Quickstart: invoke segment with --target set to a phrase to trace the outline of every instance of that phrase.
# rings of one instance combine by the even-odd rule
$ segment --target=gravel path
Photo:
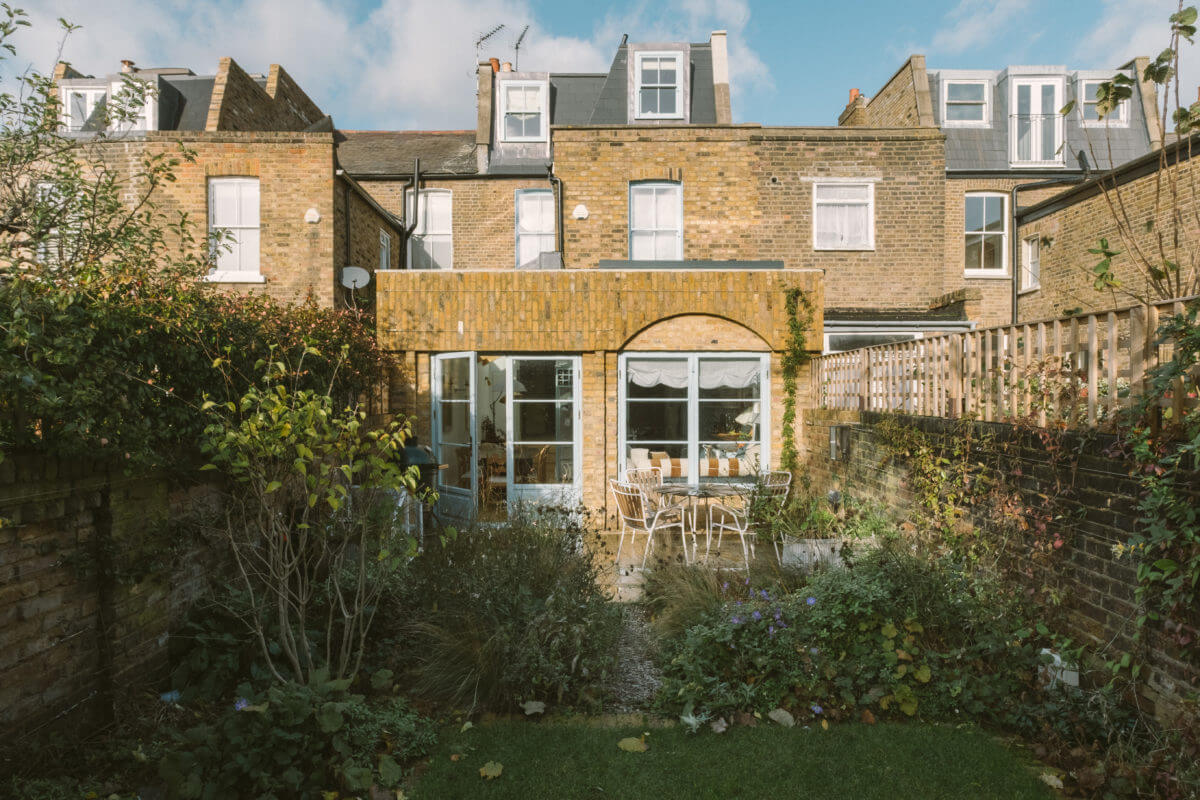
[[[642,607],[636,604],[629,604],[626,608],[624,627],[618,646],[618,666],[610,687],[610,711],[622,713],[646,710],[652,701],[661,683],[661,674],[654,660],[656,640]]]

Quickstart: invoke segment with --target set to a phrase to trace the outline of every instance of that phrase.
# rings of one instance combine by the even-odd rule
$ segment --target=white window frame
[[[684,71],[686,62],[682,51],[640,51],[635,53],[636,67],[634,86],[635,95],[634,99],[635,119],[685,119],[683,104],[684,97],[683,83],[687,78]],[[676,113],[667,113],[647,112],[642,109],[641,100],[641,89],[647,85],[643,83],[643,61],[650,58],[661,59],[670,58],[674,59],[676,64],[676,83],[674,84]],[[656,88],[663,88],[671,85],[658,83],[648,85]]]
[[[109,128],[114,131],[121,132],[143,132],[157,130],[157,104],[156,89],[150,81],[134,77],[131,82],[142,87],[143,104],[138,108],[137,116],[131,121],[123,121],[112,119],[110,110]],[[124,82],[119,80],[110,84],[109,102],[113,101],[124,88]]]
[[[549,195],[553,210],[554,197],[552,189],[519,189],[514,191],[514,265],[519,268],[523,265],[520,259],[522,234],[520,212],[521,198],[526,195]],[[557,248],[557,222],[552,211],[552,218],[553,224],[550,230],[537,232],[525,231],[524,236],[543,237],[547,236],[551,237],[552,247],[549,251],[543,250],[542,253],[549,252],[555,252]]]
[[[656,234],[675,232],[675,252],[673,258],[665,259],[654,258],[637,260],[682,261],[684,249],[683,234],[683,183],[674,181],[635,181],[629,183],[628,196],[628,246],[629,258],[633,261],[634,237],[635,232],[650,232]],[[677,199],[677,213],[674,228],[663,227],[660,220],[657,228],[634,228],[633,196],[638,189],[651,189],[656,191],[665,188],[673,189]]]
[[[1093,120],[1087,119],[1084,113],[1086,106],[1095,104],[1086,100],[1086,90],[1088,85],[1099,84],[1112,80],[1108,78],[1078,78],[1077,83],[1077,108],[1080,125],[1087,128],[1120,127],[1129,127],[1129,99],[1125,99],[1119,102],[1114,112],[1103,119]]]
[[[941,116],[943,127],[984,128],[989,128],[992,124],[992,81],[985,79],[942,78]],[[983,112],[983,120],[949,120],[947,113],[947,106],[952,105],[980,105],[976,103],[969,103],[962,101],[950,101],[949,96],[949,89],[951,84],[959,84],[982,85],[984,89],[984,98],[982,102]]]
[[[529,80],[507,80],[499,83],[499,99],[500,113],[499,117],[500,131],[500,140],[506,142],[545,142],[547,138],[548,110],[548,96],[547,83],[543,81]],[[534,88],[538,90],[539,129],[537,134],[532,136],[511,136],[507,134],[506,118],[509,112],[508,107],[508,88]],[[515,113],[530,113],[528,112],[511,112]]]
[[[618,363],[618,473],[623,475],[628,467],[628,445],[627,434],[628,420],[627,361],[631,358],[637,360],[660,359],[687,361],[689,379],[686,403],[687,409],[687,438],[686,442],[656,439],[656,443],[685,444],[687,448],[688,475],[687,484],[699,483],[700,440],[699,435],[699,360],[759,360],[760,364],[759,427],[760,460],[757,469],[762,475],[769,471],[771,463],[771,419],[772,399],[770,379],[772,358],[768,352],[720,352],[686,351],[682,352],[631,352],[619,354]]]
[[[417,220],[417,224],[407,242],[406,265],[408,269],[417,269],[413,265],[413,248],[414,240],[432,236],[445,237],[450,244],[450,259],[448,264],[438,266],[437,269],[448,270],[453,268],[454,254],[453,229],[453,190],[438,187],[421,189],[422,200],[421,204],[422,218]],[[444,195],[450,198],[450,211],[448,225],[448,230],[431,233],[425,231],[425,221],[428,217],[426,201],[429,195]],[[405,222],[410,222],[413,215],[413,189],[405,191]]]
[[[1040,257],[1041,239],[1040,235],[1027,236],[1022,240],[1021,269],[1021,279],[1020,293],[1032,292],[1040,289]],[[1034,264],[1038,265],[1036,270],[1030,269]]]
[[[84,87],[62,86],[60,90],[61,116],[63,131],[68,132],[81,132],[83,127],[72,127],[70,116],[70,96],[77,93],[87,96],[87,111],[83,123],[85,124],[87,120],[95,110],[96,105],[102,100],[107,100],[108,91],[102,87]]]
[[[1008,195],[1001,192],[977,191],[969,191],[964,194],[963,207],[963,222],[961,228],[963,232],[964,273],[965,277],[983,277],[1000,278],[1009,276],[1009,246],[1010,224],[1009,220]],[[972,268],[966,267],[965,260],[966,235],[981,234],[996,235],[995,233],[983,231],[967,231],[966,226],[966,207],[968,199],[973,197],[982,198],[998,198],[1001,202],[1003,225],[1003,230],[1000,234],[1002,242],[999,269]]]
[[[214,268],[204,279],[210,282],[241,283],[266,283],[261,271],[261,229],[262,199],[260,178],[251,176],[215,176],[209,178],[207,182],[208,232],[212,232],[218,229],[235,231],[231,252],[237,252],[240,265],[246,263],[242,256],[242,242],[236,238],[236,230],[256,230],[259,234],[259,245],[253,259],[254,269],[223,270],[216,267],[216,254],[214,254]],[[213,225],[214,213],[214,184],[254,184],[258,189],[258,225],[218,226]],[[222,248],[231,246],[229,241],[223,241],[216,246]],[[239,219],[242,211],[239,206]]]
[[[1065,76],[1031,76],[1009,76],[1010,90],[1009,113],[1009,151],[1011,167],[1064,168],[1065,130],[1063,115],[1058,112],[1065,103]],[[1027,160],[1020,159],[1017,130],[1020,116],[1017,112],[1017,96],[1021,86],[1030,86],[1031,109],[1035,105],[1038,111],[1031,111],[1031,156],[1037,150],[1045,124],[1054,125],[1056,147],[1049,160],[1031,158]],[[1047,85],[1055,86],[1055,97],[1049,110],[1041,108],[1040,88]]]
[[[812,231],[812,246],[814,251],[841,251],[864,252],[875,250],[875,196],[874,189],[875,181],[871,179],[851,178],[824,178],[812,179],[812,202],[811,209]],[[835,186],[862,186],[867,188],[867,198],[865,203],[860,203],[866,206],[869,218],[868,231],[868,240],[865,246],[854,245],[840,246],[819,246],[817,239],[817,209],[822,203],[817,200],[818,188],[822,186]]]
[[[383,229],[379,229],[379,261],[378,270],[385,271],[391,269],[391,235]]]

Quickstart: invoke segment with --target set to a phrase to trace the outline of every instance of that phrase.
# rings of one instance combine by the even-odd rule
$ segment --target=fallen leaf
[[[1062,780],[1054,774],[1046,772],[1039,776],[1040,780],[1049,786],[1056,789],[1061,789],[1065,787]]]
[[[649,748],[643,737],[629,737],[621,739],[616,745],[622,750],[629,752],[646,752]]]
[[[901,649],[896,649],[896,653],[898,660],[905,661],[912,661],[912,656],[907,652]]]
[[[482,766],[479,770],[481,777],[488,780],[492,780],[499,777],[503,771],[503,765],[499,762],[489,761]]]
[[[526,715],[542,714],[545,710],[545,703],[542,701],[535,701],[531,700],[523,703],[522,708]]]
[[[460,733],[465,732],[470,729],[474,727],[472,721],[466,721],[460,729]]]
[[[822,729],[827,730],[828,730],[829,726],[829,724],[828,720],[824,719],[821,720],[821,725]]]
[[[720,734],[726,731],[728,727],[726,720],[722,717],[712,721],[709,726],[715,734]]]
[[[794,718],[792,714],[785,709],[781,708],[777,708],[768,713],[768,718],[777,723],[785,727],[790,728],[794,726]]]
[[[450,760],[455,763],[461,759],[462,755],[458,753],[450,754]]]
[[[872,712],[868,709],[864,709],[861,715],[861,719],[864,724],[872,725],[876,723],[876,720]]]

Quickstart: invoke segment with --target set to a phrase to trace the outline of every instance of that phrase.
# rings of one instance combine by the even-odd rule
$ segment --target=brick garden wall
[[[115,699],[127,693],[157,686],[167,673],[167,634],[206,587],[205,567],[216,562],[215,554],[203,548],[177,549],[166,561],[149,554],[160,553],[172,531],[170,520],[212,504],[207,489],[173,490],[162,476],[130,476],[91,463],[10,455],[0,465],[0,649],[0,724],[10,734],[56,724],[85,727],[112,719]]]
[[[1098,436],[1088,441],[1068,438],[1062,444],[1079,453],[1052,465],[1040,441],[1018,435],[1010,425],[977,424],[977,431],[993,433],[1020,465],[1023,474],[1007,476],[1020,490],[1024,503],[1036,509],[1044,506],[1043,494],[1055,497],[1056,512],[1074,520],[1066,534],[1067,543],[1057,556],[1062,565],[1057,582],[1063,605],[1053,611],[1066,635],[1111,657],[1134,649],[1136,571],[1133,562],[1114,556],[1113,545],[1124,542],[1135,524],[1138,487],[1120,462],[1103,455],[1111,437]],[[821,495],[836,488],[846,497],[883,506],[900,521],[912,517],[916,509],[905,465],[894,459],[875,428],[884,415],[876,413],[809,411],[802,433],[806,463],[814,491]],[[1186,663],[1172,644],[1150,630],[1145,656],[1149,673],[1142,692],[1156,713],[1166,716],[1200,686],[1200,665]],[[945,453],[952,440],[962,441],[955,421],[931,418],[899,417],[900,422],[920,429]],[[829,457],[829,425],[844,424],[851,426],[847,459],[833,463]],[[1008,554],[1009,566],[1019,575],[1029,567],[1023,542],[1015,539]],[[983,516],[971,519],[976,526],[989,527],[996,523]],[[1065,490],[1060,494],[1054,487],[1057,480]]]

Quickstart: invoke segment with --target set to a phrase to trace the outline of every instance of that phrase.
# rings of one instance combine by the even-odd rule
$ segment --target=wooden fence
[[[1170,345],[1155,344],[1160,317],[1181,313],[1194,297],[1065,318],[928,336],[920,339],[825,355],[813,360],[814,394],[822,408],[904,412],[917,415],[947,417],[971,416],[986,421],[1033,419],[1040,425],[1061,421],[1072,427],[1107,425],[1144,390],[1148,369],[1172,355]],[[1196,404],[1196,383],[1200,370],[1193,370],[1191,381],[1181,379],[1161,403],[1178,415]]]

